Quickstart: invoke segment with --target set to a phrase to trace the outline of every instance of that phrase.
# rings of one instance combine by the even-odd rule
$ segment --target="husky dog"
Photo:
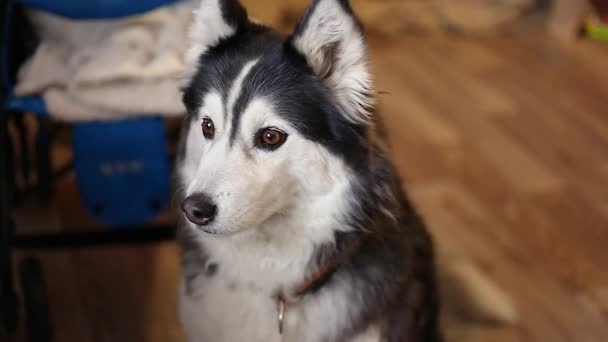
[[[208,342],[375,341],[440,342],[437,298],[432,241],[423,223],[406,198],[396,172],[388,158],[379,117],[373,106],[373,91],[367,60],[366,45],[360,24],[346,0],[315,0],[288,37],[250,20],[246,11],[237,0],[203,0],[191,31],[192,46],[187,56],[188,68],[183,99],[189,113],[184,125],[177,169],[183,222],[178,233],[182,249],[183,279],[180,295],[180,313],[187,340]]]

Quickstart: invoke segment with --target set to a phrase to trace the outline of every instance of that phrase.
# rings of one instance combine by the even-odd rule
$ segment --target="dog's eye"
[[[256,143],[257,147],[264,149],[270,150],[274,150],[278,148],[283,145],[286,140],[288,136],[287,134],[281,131],[276,128],[266,128],[261,130]]]
[[[208,118],[204,118],[202,124],[202,129],[204,137],[208,139],[213,139],[215,134],[215,129],[214,124],[212,120]]]

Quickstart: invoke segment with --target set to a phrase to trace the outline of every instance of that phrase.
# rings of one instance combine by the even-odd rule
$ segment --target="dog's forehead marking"
[[[243,68],[241,70],[238,75],[233,82],[228,92],[226,103],[226,111],[224,116],[227,124],[231,119],[231,115],[236,117],[236,113],[234,113],[234,107],[237,100],[240,96],[243,90],[243,84],[246,78],[253,68],[259,61],[259,59],[255,59],[244,64]],[[232,129],[236,129],[236,125],[233,125]]]

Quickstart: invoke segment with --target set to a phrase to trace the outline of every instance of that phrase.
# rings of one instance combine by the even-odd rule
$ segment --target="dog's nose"
[[[182,210],[186,215],[187,219],[191,222],[198,225],[205,225],[210,223],[215,217],[217,213],[217,207],[213,203],[209,197],[204,194],[195,194],[188,197],[183,201],[181,206]]]

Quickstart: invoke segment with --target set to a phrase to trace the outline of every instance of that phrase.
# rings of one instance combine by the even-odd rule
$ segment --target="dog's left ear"
[[[246,27],[249,22],[247,12],[238,0],[198,0],[201,4],[194,12],[194,16],[192,25],[190,29],[190,47],[187,52],[186,57],[186,73],[184,81],[187,82],[198,67],[198,62],[202,54],[222,41],[231,37],[241,30]]]
[[[304,16],[299,21],[294,32],[290,38],[290,42],[297,51],[303,55],[316,76],[324,82],[349,120],[354,123],[365,124],[370,121],[370,111],[373,104],[372,85],[367,58],[367,49],[361,25],[355,16],[347,0],[315,0]]]

